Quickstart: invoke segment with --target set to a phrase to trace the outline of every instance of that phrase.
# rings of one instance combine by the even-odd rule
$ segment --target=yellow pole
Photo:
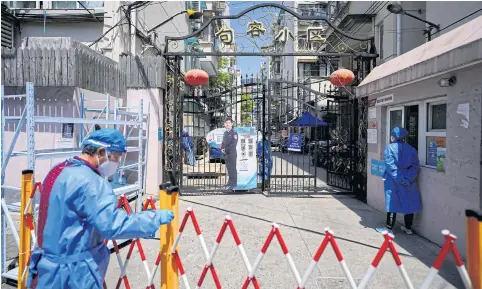
[[[27,264],[30,255],[31,247],[31,238],[30,229],[27,220],[23,214],[31,195],[33,187],[33,170],[23,170],[22,173],[21,200],[21,205],[20,212],[21,216],[20,221],[20,241],[19,256],[18,277],[17,288],[22,289],[26,288],[26,280],[22,280],[22,275]],[[31,213],[32,208],[31,206],[28,213]]]
[[[468,273],[473,285],[473,289],[482,289],[482,222],[482,213],[480,214],[475,211],[471,210],[466,210],[467,226],[467,261]]]
[[[161,281],[161,289],[179,289],[179,283],[178,268],[176,263],[172,254],[172,247],[177,234],[178,233],[179,223],[178,196],[179,190],[177,186],[173,186],[169,183],[160,186],[160,209],[171,210],[174,214],[174,218],[169,225],[162,225],[160,228],[160,243],[161,261],[160,265]]]

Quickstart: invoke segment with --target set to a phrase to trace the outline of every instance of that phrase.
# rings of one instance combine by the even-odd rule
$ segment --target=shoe
[[[376,231],[380,233],[382,233],[386,232],[393,235],[393,231],[392,230],[387,228],[388,227],[379,227],[381,228],[376,228]]]
[[[413,231],[412,230],[405,227],[406,226],[401,226],[401,230],[403,231],[408,235],[413,235]]]

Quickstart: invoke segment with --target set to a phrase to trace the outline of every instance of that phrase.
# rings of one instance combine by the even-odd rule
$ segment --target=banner
[[[238,139],[236,147],[236,151],[237,159],[236,163],[237,179],[237,183],[236,190],[247,190],[257,188],[257,162],[256,153],[258,138],[261,138],[261,134],[257,132],[255,127],[235,127],[234,130],[238,135]],[[221,145],[223,141],[224,133],[227,130],[224,128],[219,128],[209,132],[206,136],[207,141],[209,145],[221,154]],[[211,149],[209,153],[214,153]],[[226,170],[227,175],[227,167]]]
[[[219,128],[211,131],[206,135],[206,139],[209,145],[212,147],[220,150],[223,139],[224,133],[227,130],[224,128]]]
[[[288,147],[288,151],[294,151],[301,152],[302,144],[302,138],[301,134],[291,133],[289,134]]]
[[[236,190],[244,190],[255,189],[257,186],[257,160],[256,155],[258,134],[255,127],[237,127],[233,129],[238,133],[238,140],[236,148],[237,154],[237,183]]]

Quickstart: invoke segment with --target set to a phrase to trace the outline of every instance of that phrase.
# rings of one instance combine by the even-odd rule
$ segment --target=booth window
[[[425,164],[430,167],[443,167],[441,163],[445,157],[446,145],[447,104],[445,100],[435,100],[426,102],[426,113],[427,117],[425,137],[425,145],[426,149]]]
[[[419,112],[418,105],[406,105],[397,107],[389,108],[388,116],[389,120],[388,119],[389,127],[387,133],[388,138],[390,137],[392,129],[397,126],[405,128],[408,132],[407,142],[417,150],[418,150],[418,137],[419,131],[418,127],[419,121]]]

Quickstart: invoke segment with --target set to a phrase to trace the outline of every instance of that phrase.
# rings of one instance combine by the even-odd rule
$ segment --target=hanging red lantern
[[[185,82],[192,86],[201,86],[207,84],[209,80],[209,76],[208,75],[205,71],[198,69],[195,69],[188,71],[185,76]]]
[[[350,85],[353,81],[355,77],[354,73],[350,70],[346,69],[340,69],[338,70],[337,70],[331,74],[329,80],[333,85],[338,86],[343,86]]]

